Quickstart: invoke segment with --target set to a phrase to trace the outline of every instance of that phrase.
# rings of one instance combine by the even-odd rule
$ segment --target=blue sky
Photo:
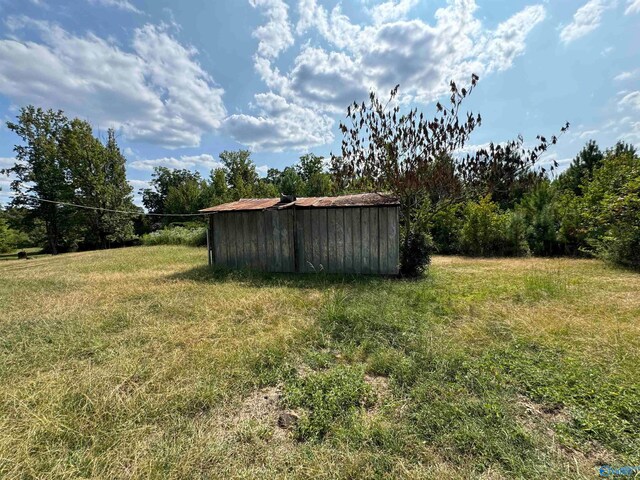
[[[433,101],[444,93],[451,78],[463,83],[475,72],[481,79],[466,108],[482,114],[484,124],[472,135],[472,145],[504,141],[521,134],[532,141],[537,133],[552,135],[568,120],[572,129],[546,157],[566,164],[590,137],[606,147],[622,139],[640,146],[640,0],[541,0],[537,2],[485,0],[393,0],[389,1],[253,0],[0,0],[0,114],[4,121],[13,119],[21,106],[29,104],[58,109],[92,122],[98,134],[113,126],[128,160],[128,175],[136,190],[145,185],[156,165],[194,169],[206,174],[217,165],[218,154],[225,149],[250,148],[259,170],[290,165],[305,151],[325,155],[340,150],[339,123],[349,102],[364,99],[371,88],[385,92],[399,82],[402,101],[432,113]],[[0,130],[0,168],[11,163],[16,137],[3,126]],[[8,178],[0,177],[0,202],[7,202]]]

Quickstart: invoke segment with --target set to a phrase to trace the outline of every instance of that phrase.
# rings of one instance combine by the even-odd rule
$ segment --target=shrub
[[[177,245],[200,246],[206,245],[206,227],[190,228],[176,226],[178,227],[167,228],[143,235],[142,240],[143,245]]]
[[[491,201],[489,195],[476,202],[470,202],[466,205],[464,214],[465,216],[464,222],[461,232],[461,251],[465,254],[473,256],[487,256],[500,255],[504,254],[506,245],[507,216],[501,213],[497,204]]]
[[[559,253],[561,249],[558,239],[558,233],[559,223],[557,211],[557,195],[550,183],[545,181],[540,183],[530,192],[525,195],[517,208],[522,214],[527,225],[527,241],[532,252],[537,255],[551,255]]]
[[[432,239],[428,233],[420,231],[412,231],[404,234],[401,240],[400,263],[400,275],[407,277],[417,277],[423,274],[430,262],[430,258],[434,248]]]
[[[433,239],[434,247],[437,252],[443,254],[452,254],[459,253],[461,231],[463,224],[462,212],[464,204],[453,204],[437,212],[433,217],[430,223],[430,233]]]
[[[28,240],[27,235],[10,227],[4,219],[0,218],[0,253],[7,253],[26,245],[24,245]]]
[[[529,256],[531,252],[526,238],[527,226],[524,216],[518,211],[506,213],[506,235],[505,254],[512,256]]]
[[[605,159],[601,167],[594,172],[593,181],[584,188],[584,221],[588,228],[587,241],[593,248],[593,253],[606,260],[621,265],[640,268],[640,159],[635,153],[628,151],[617,154],[611,152]]]

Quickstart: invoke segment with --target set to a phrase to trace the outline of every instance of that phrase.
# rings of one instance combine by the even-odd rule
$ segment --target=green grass
[[[640,465],[640,275],[588,260],[552,259],[468,259],[436,256],[426,278],[415,282],[369,277],[260,274],[209,269],[204,249],[160,245],[1,262],[0,266],[0,478],[594,478],[599,464]],[[277,425],[283,411],[293,411],[300,420],[287,430]]]

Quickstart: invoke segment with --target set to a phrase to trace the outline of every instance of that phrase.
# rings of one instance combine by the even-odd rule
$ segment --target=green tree
[[[522,215],[527,227],[527,241],[533,253],[537,255],[550,255],[559,253],[558,232],[560,222],[557,213],[557,195],[552,185],[547,181],[542,181],[531,191],[525,195],[516,210]]]
[[[466,204],[464,215],[464,223],[461,230],[461,237],[460,242],[462,252],[468,255],[475,256],[486,256],[501,255],[505,253],[506,233],[508,218],[500,212],[499,206],[490,200],[490,196],[488,194],[478,202],[471,201]]]
[[[189,178],[177,185],[173,185],[169,187],[165,203],[165,209],[164,213],[177,215],[183,213],[195,213],[199,210],[206,207],[207,193],[207,187],[206,182],[198,178]]]
[[[619,264],[640,269],[640,159],[633,149],[615,148],[608,152],[600,167],[593,172],[593,180],[584,186],[582,203],[583,221],[587,229],[587,241],[595,254],[609,261]]]
[[[126,160],[119,149],[113,129],[108,131],[106,145],[94,137],[90,123],[74,118],[65,130],[62,139],[61,150],[64,156],[64,164],[74,190],[74,202],[90,208],[77,210],[79,230],[83,234],[85,246],[107,248],[111,242],[121,242],[134,237],[133,218],[131,214],[113,212],[108,210],[115,210],[135,212],[138,210],[132,202],[132,188],[126,178]]]
[[[144,206],[152,213],[157,213],[161,214],[170,213],[167,209],[171,208],[172,212],[177,213],[194,213],[193,204],[187,201],[181,206],[177,203],[179,198],[190,198],[190,194],[186,193],[195,185],[200,189],[203,183],[199,173],[190,171],[185,169],[171,169],[164,167],[155,167],[150,184],[150,188],[142,190],[142,201]],[[169,207],[167,201],[169,194],[172,189],[174,190],[172,205]],[[206,197],[203,194],[203,204]],[[163,219],[166,224],[168,219]],[[182,187],[186,184],[191,186]]]
[[[295,168],[303,183],[303,190],[300,195],[311,196],[328,196],[332,194],[334,189],[331,175],[327,172],[325,172],[324,157],[318,156],[312,153],[308,153],[300,157],[299,161]]]
[[[229,186],[232,199],[237,200],[241,198],[250,198],[254,196],[256,186],[258,182],[258,176],[255,165],[251,158],[251,152],[247,150],[229,151],[224,150],[219,156],[224,166],[226,173],[226,179]]]
[[[286,167],[280,177],[278,186],[281,194],[287,195],[300,196],[304,195],[305,186],[302,179],[293,167]]]
[[[582,195],[583,186],[591,181],[593,175],[593,171],[601,165],[604,158],[603,154],[595,141],[590,140],[577,155],[565,172],[559,175],[557,182],[560,188],[565,191],[570,191],[578,196]]]
[[[7,122],[7,128],[19,136],[22,142],[14,147],[16,162],[13,167],[4,170],[4,174],[12,174],[15,178],[10,188],[18,194],[11,205],[28,207],[31,218],[42,220],[45,226],[48,250],[55,255],[61,249],[74,243],[70,218],[74,214],[69,208],[53,203],[37,200],[43,199],[55,202],[68,202],[73,199],[73,189],[65,168],[65,160],[61,154],[61,140],[64,132],[68,127],[69,121],[62,111],[45,110],[29,106],[21,109],[16,122]]]
[[[23,247],[28,241],[28,236],[24,233],[11,227],[6,219],[0,216],[0,253],[8,253],[20,247]]]
[[[463,195],[469,197],[491,193],[496,189],[496,180],[503,180],[492,172],[506,172],[510,178],[518,178],[521,173],[531,172],[540,177],[545,175],[545,169],[533,170],[542,153],[557,142],[556,135],[549,138],[539,135],[533,148],[524,150],[524,139],[520,137],[504,144],[494,144],[458,159],[453,166],[447,159],[466,146],[470,135],[481,122],[481,117],[472,113],[462,114],[460,110],[464,101],[477,84],[478,76],[472,75],[469,88],[458,88],[455,82],[450,82],[450,95],[446,104],[436,103],[434,116],[430,117],[414,108],[407,111],[397,99],[399,85],[392,90],[388,100],[381,100],[375,92],[371,92],[369,104],[355,102],[347,108],[347,121],[339,126],[343,134],[340,156],[332,156],[331,169],[336,177],[336,184],[348,190],[373,190],[390,192],[400,199],[402,239],[401,250],[409,250],[411,240],[417,238],[421,222],[416,220],[424,205],[430,205],[431,215],[447,205],[461,201]],[[436,203],[429,197],[435,188],[439,193],[439,199]],[[406,251],[400,258],[409,259],[416,257],[412,252]],[[401,273],[407,274],[401,263]],[[568,123],[560,131],[566,131]],[[424,264],[428,264],[428,258],[424,258]],[[422,269],[411,269],[418,273]]]

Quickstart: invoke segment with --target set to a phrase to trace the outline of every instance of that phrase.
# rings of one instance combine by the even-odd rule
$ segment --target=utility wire
[[[43,202],[74,207],[101,211],[106,212],[128,214],[135,216],[150,216],[173,217],[197,216],[201,216],[204,214],[200,213],[176,214],[150,213],[130,211],[110,209],[76,204],[67,202],[44,199],[32,195],[11,193],[9,191],[8,195],[27,198]]]

